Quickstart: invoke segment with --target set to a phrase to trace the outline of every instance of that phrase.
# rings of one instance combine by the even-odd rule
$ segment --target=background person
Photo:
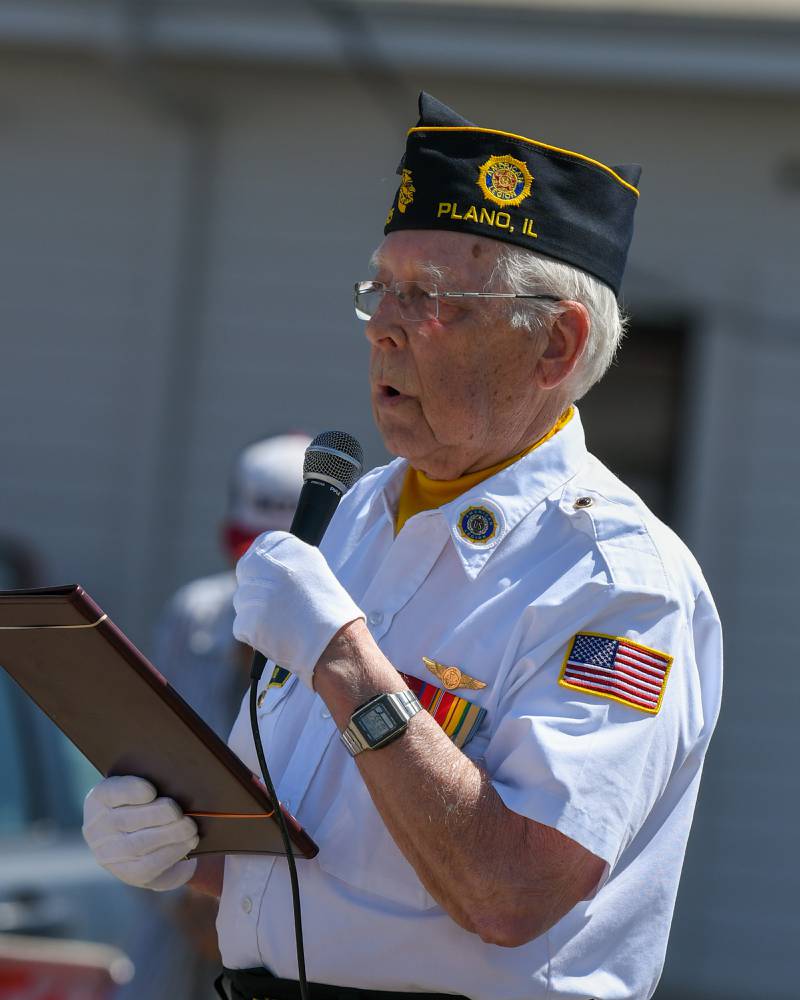
[[[225,517],[220,532],[222,547],[231,569],[195,580],[180,588],[169,602],[158,624],[153,661],[172,685],[222,738],[226,740],[248,685],[252,650],[233,638],[235,574],[232,568],[257,535],[269,530],[285,530],[290,526],[301,488],[304,455],[311,438],[299,433],[269,437],[246,446],[237,456],[231,473]],[[115,1000],[198,1000],[215,995],[212,984],[221,966],[214,925],[218,902],[209,897],[184,891],[164,897],[154,897],[148,924],[140,927],[132,949],[136,972],[133,980],[115,993]]]
[[[155,663],[175,688],[223,739],[227,738],[249,681],[251,651],[234,640],[232,630],[234,617],[233,598],[236,586],[234,566],[256,537],[264,531],[289,529],[302,485],[302,470],[305,451],[311,440],[307,435],[297,433],[272,437],[250,444],[237,456],[231,476],[227,510],[220,532],[223,550],[231,566],[229,570],[195,580],[178,590],[168,604],[156,630]]]
[[[375,261],[377,280],[357,285],[357,313],[367,321],[373,412],[388,449],[402,458],[369,474],[343,499],[319,551],[280,531],[261,536],[238,564],[235,634],[286,669],[262,680],[262,737],[278,792],[321,846],[317,859],[300,864],[309,978],[352,998],[383,992],[470,996],[475,1000],[651,996],[658,982],[703,760],[719,709],[721,674],[720,624],[702,574],[684,545],[587,450],[575,401],[604,374],[623,331],[616,296],[631,236],[639,172],[494,129],[479,128],[423,94],[419,126],[409,132],[399,187]],[[287,870],[282,858],[227,857],[221,887],[215,862],[182,860],[196,842],[195,825],[139,778],[103,781],[87,799],[85,834],[100,862],[128,881],[162,891],[186,882],[222,893],[217,929],[234,997],[297,996]],[[252,769],[256,766],[245,705],[231,733],[230,744]]]

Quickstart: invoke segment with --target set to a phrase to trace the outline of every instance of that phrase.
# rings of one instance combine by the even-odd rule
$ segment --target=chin
[[[385,433],[381,431],[382,440],[385,448],[391,456],[395,457],[412,458],[406,443],[403,439],[403,436],[395,433]]]
[[[420,456],[421,452],[419,439],[412,431],[394,426],[387,426],[377,422],[378,429],[381,435],[385,449],[393,456],[405,458],[412,462],[415,455]]]

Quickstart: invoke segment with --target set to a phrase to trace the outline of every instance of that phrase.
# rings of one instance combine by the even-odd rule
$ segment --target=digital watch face
[[[374,746],[393,733],[402,722],[385,703],[379,703],[366,709],[357,717],[357,725],[367,740],[370,746]]]

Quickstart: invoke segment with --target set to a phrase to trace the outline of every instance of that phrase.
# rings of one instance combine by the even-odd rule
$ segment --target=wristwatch
[[[384,693],[377,695],[358,708],[353,714],[348,725],[339,735],[352,757],[367,749],[375,749],[385,746],[404,732],[410,719],[423,708],[413,692],[407,689],[396,693]]]

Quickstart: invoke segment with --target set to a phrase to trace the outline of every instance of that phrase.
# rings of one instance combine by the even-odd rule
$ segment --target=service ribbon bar
[[[486,709],[475,704],[466,699],[413,676],[401,673],[404,681],[417,697],[424,709],[429,713],[458,748],[462,748],[472,737],[480,725],[486,713]]]

